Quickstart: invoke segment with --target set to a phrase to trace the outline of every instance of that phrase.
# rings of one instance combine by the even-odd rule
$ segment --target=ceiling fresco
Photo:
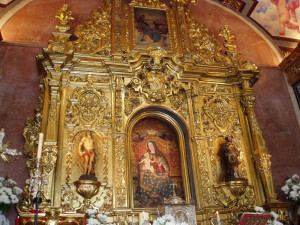
[[[300,40],[300,32],[299,28],[300,22],[300,17],[299,0],[259,0],[256,5],[250,16],[250,18],[260,25],[270,35],[275,39],[285,39]]]

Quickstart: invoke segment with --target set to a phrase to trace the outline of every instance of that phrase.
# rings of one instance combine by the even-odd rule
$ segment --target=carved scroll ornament
[[[216,128],[221,131],[224,132],[229,129],[229,127],[232,123],[232,118],[235,114],[234,107],[230,104],[230,100],[228,97],[224,97],[218,94],[216,94],[205,98],[204,101],[203,111],[202,115],[203,119],[204,129],[207,132],[211,132],[215,130]]]
[[[75,90],[70,98],[69,103],[66,110],[66,119],[65,124],[70,127],[75,126],[81,122],[85,124],[92,124],[96,123],[104,125],[108,124],[110,120],[111,114],[108,108],[107,97],[106,99],[104,92],[100,89],[96,89],[90,81],[86,86],[82,88],[78,88]]]
[[[109,53],[111,49],[110,34],[111,36],[111,4],[104,0],[98,8],[93,10],[91,15],[89,21],[79,25],[75,29],[75,34],[78,38],[78,40],[74,41],[72,47],[76,52],[88,54],[103,53]]]

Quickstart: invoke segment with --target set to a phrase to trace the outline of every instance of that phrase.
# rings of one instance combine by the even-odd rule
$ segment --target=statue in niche
[[[79,142],[77,149],[78,155],[82,158],[83,164],[84,169],[83,174],[80,178],[80,180],[97,180],[97,177],[96,179],[94,170],[95,158],[95,151],[94,142],[91,131],[87,131],[89,130],[85,131],[85,136],[82,137]]]
[[[225,143],[221,145],[221,147],[218,153],[219,158],[220,156],[220,161],[222,172],[222,176],[225,180],[225,182],[230,181],[236,181],[241,180],[239,181],[244,181],[247,179],[243,178],[241,168],[240,153],[233,142],[233,138],[232,135],[228,135],[230,136],[225,137]]]

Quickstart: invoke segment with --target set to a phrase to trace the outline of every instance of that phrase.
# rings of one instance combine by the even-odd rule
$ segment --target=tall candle
[[[38,147],[37,156],[37,160],[40,160],[42,155],[42,151],[43,139],[43,133],[39,133],[39,138]]]
[[[145,212],[141,212],[140,214],[139,212],[139,225],[143,225],[145,221],[147,225],[148,223],[149,225],[149,213]]]
[[[132,224],[135,225],[135,215],[133,213],[132,218]]]
[[[219,212],[219,211],[216,212],[217,216],[217,224],[220,225],[221,223]]]

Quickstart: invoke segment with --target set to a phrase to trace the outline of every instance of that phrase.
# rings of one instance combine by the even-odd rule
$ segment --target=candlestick
[[[221,225],[220,214],[219,216],[219,211],[216,212],[217,216],[217,224],[220,225]]]
[[[43,133],[39,133],[39,138],[38,147],[37,156],[37,160],[40,161],[42,154],[43,139]]]

